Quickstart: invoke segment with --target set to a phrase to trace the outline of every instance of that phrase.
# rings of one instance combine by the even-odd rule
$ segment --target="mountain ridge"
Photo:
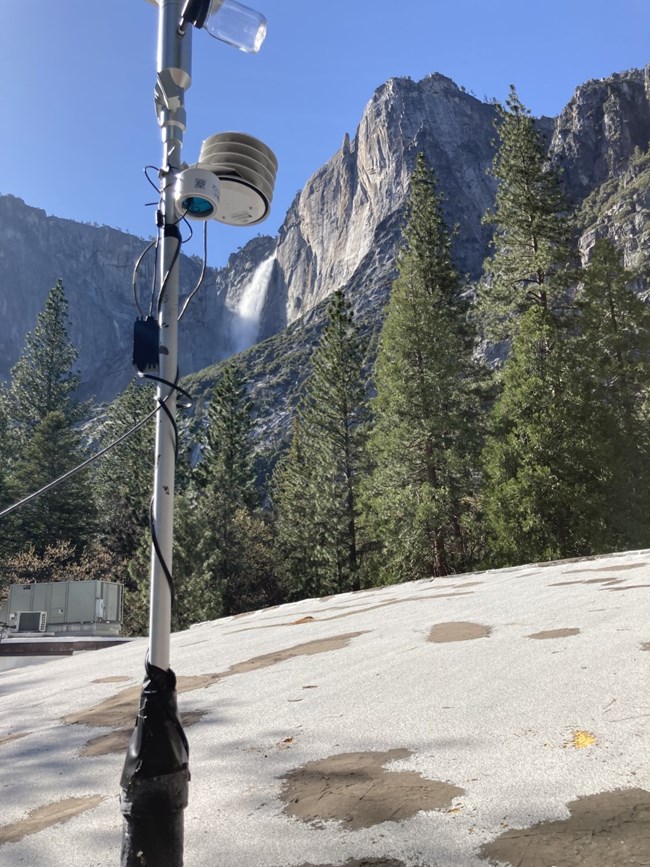
[[[262,304],[255,305],[257,321],[243,323],[252,342],[265,341],[289,326],[318,319],[331,292],[344,287],[359,314],[370,322],[380,320],[394,275],[405,197],[416,154],[421,150],[438,175],[448,224],[458,226],[453,255],[460,270],[475,282],[489,250],[490,230],[481,219],[494,202],[495,182],[490,173],[494,149],[495,103],[479,101],[441,73],[432,73],[419,81],[393,77],[374,90],[353,137],[345,133],[340,149],[309,178],[292,203],[276,237],[258,236],[232,255],[223,269],[206,268],[205,284],[190,305],[180,331],[180,364],[183,375],[208,371],[241,347],[240,304],[260,265],[272,257]],[[131,285],[132,267],[147,242],[114,228],[79,223],[48,215],[12,196],[0,196],[0,312],[8,325],[0,333],[0,378],[7,378],[48,291],[60,276],[70,301],[71,337],[80,350],[83,398],[92,395],[99,401],[111,400],[131,379],[131,334],[136,313]],[[647,255],[649,196],[645,170],[638,168],[650,143],[650,65],[581,84],[557,118],[537,118],[554,160],[562,167],[568,194],[574,206],[589,207],[582,217],[581,253],[586,258],[596,236],[609,234],[624,252],[627,265],[642,265]],[[199,277],[200,261],[182,256],[181,295],[186,298]],[[152,254],[143,262],[139,290],[146,307],[153,266]],[[616,201],[605,195],[607,184],[616,189]],[[636,186],[626,178],[637,164]],[[293,327],[291,335],[306,330]]]

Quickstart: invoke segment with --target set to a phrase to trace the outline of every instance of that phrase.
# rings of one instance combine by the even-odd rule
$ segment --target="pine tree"
[[[495,226],[492,244],[495,254],[485,262],[485,277],[479,297],[479,310],[489,338],[499,340],[512,338],[516,333],[519,315],[532,306],[539,306],[560,315],[566,304],[566,291],[572,275],[572,260],[568,211],[559,171],[548,161],[543,140],[529,112],[520,101],[515,89],[512,85],[505,107],[499,106],[498,136],[499,145],[493,164],[493,174],[498,182],[495,210],[485,219]]]
[[[576,250],[571,244],[569,218],[558,171],[549,163],[533,120],[512,87],[499,127],[500,146],[494,161],[494,173],[499,182],[495,212],[489,218],[495,225],[494,256],[485,263],[486,278],[479,299],[489,338],[511,339],[511,353],[502,370],[502,392],[494,407],[484,454],[485,472],[483,502],[492,566],[600,552],[614,545],[614,534],[608,512],[615,475],[611,457],[612,435],[611,414],[602,412],[602,384],[581,348],[575,305],[568,303],[572,280],[577,283]]]
[[[582,364],[592,373],[594,398],[599,402],[600,427],[610,437],[609,456],[613,482],[609,511],[610,523],[615,529],[617,549],[641,548],[650,543],[650,435],[648,425],[648,389],[650,385],[650,310],[630,287],[639,277],[624,267],[621,254],[608,239],[600,239],[595,242],[588,264],[582,273],[582,284],[576,300],[580,315],[580,349]]]
[[[279,459],[273,475],[271,491],[274,520],[276,563],[277,574],[285,594],[290,600],[326,595],[337,591],[337,573],[330,569],[321,526],[315,519],[314,511],[315,483],[313,463],[309,462],[305,451],[303,426],[297,416],[293,421],[289,451]]]
[[[534,305],[521,318],[510,356],[503,370],[503,390],[494,407],[490,422],[490,432],[484,452],[485,475],[483,505],[485,522],[489,533],[489,566],[500,566],[584,555],[613,549],[614,541],[608,518],[611,507],[609,496],[613,480],[610,434],[600,412],[597,387],[587,368],[580,364],[575,338],[569,340],[548,309]]]
[[[15,432],[22,438],[27,437],[51,412],[62,412],[69,425],[78,422],[84,409],[73,396],[79,385],[79,376],[71,369],[79,354],[69,338],[68,305],[62,281],[58,280],[55,286],[49,293],[43,310],[38,316],[35,330],[27,335],[23,352],[11,372],[11,386],[8,398],[8,413]]]
[[[8,517],[5,544],[10,553],[28,546],[32,546],[39,555],[48,545],[58,541],[71,542],[79,555],[91,539],[96,518],[90,480],[83,471],[25,505]],[[35,426],[12,470],[9,483],[12,500],[16,501],[53,481],[83,461],[80,435],[70,426],[63,412],[54,410]]]
[[[307,383],[299,412],[305,433],[310,442],[310,452],[317,489],[314,503],[316,520],[320,522],[331,542],[331,563],[336,565],[339,590],[359,588],[359,559],[357,533],[357,504],[358,476],[362,463],[367,408],[363,375],[364,345],[354,319],[353,310],[341,289],[333,293],[328,309],[328,319],[320,341],[312,359],[312,373]]]
[[[411,181],[403,248],[398,264],[400,273],[392,288],[375,368],[376,398],[373,403],[375,419],[368,450],[376,466],[366,490],[368,534],[382,545],[376,566],[382,581],[397,581],[444,574],[470,567],[472,561],[473,505],[478,441],[478,370],[472,359],[472,340],[461,282],[452,262],[450,237],[438,202],[436,178],[420,154]]]
[[[39,314],[34,332],[28,334],[22,355],[12,370],[12,379],[7,398],[8,439],[12,445],[6,483],[12,501],[17,501],[57,478],[85,459],[81,437],[74,426],[81,418],[84,408],[73,398],[80,379],[71,369],[78,354],[68,335],[68,308],[62,283],[58,281],[49,294],[43,311]],[[66,540],[74,545],[79,556],[89,540],[95,518],[89,478],[81,473],[23,507],[7,519],[3,551],[11,554],[31,544],[40,555],[48,544]]]
[[[292,596],[359,590],[358,495],[359,474],[362,469],[366,414],[365,384],[363,376],[364,344],[354,320],[353,311],[342,290],[336,290],[329,303],[327,322],[312,360],[312,372],[306,383],[295,426],[292,447],[286,460],[282,461],[276,473],[274,502],[277,515],[278,544],[283,564],[285,585]]]
[[[206,425],[199,435],[202,454],[201,460],[190,474],[186,490],[177,491],[174,513],[174,540],[172,570],[175,600],[172,610],[172,626],[174,630],[187,628],[193,623],[231,613],[230,605],[236,606],[239,557],[237,549],[241,542],[236,533],[236,514],[238,509],[252,507],[255,494],[250,455],[250,402],[246,395],[246,383],[240,380],[234,364],[225,365],[221,378],[214,388],[207,414]],[[146,633],[148,622],[150,580],[151,538],[148,530],[142,536],[140,545],[129,566],[130,588],[125,604],[127,628],[134,634]]]
[[[171,614],[171,631],[185,630],[195,623],[218,618],[223,612],[222,599],[220,589],[215,587],[214,576],[206,566],[204,552],[209,529],[204,512],[198,508],[196,490],[178,494],[175,499],[174,538],[172,572],[174,585],[174,601]],[[151,537],[148,531],[141,536],[140,545],[128,564],[129,580],[125,596],[124,613],[124,632],[130,635],[147,635],[149,623],[151,559]]]
[[[633,424],[638,409],[639,401],[650,384],[650,310],[630,286],[638,276],[624,267],[621,254],[609,239],[598,239],[592,249],[589,262],[581,274],[582,282],[576,301],[580,314],[580,327],[584,352],[596,367],[596,374],[605,386],[607,398],[616,405],[624,424]]]
[[[0,510],[9,504],[9,495],[6,478],[8,469],[10,465],[12,456],[11,445],[9,437],[9,421],[7,416],[8,390],[4,383],[0,383]]]
[[[240,377],[234,363],[229,363],[225,367],[221,378],[214,389],[207,415],[207,426],[203,443],[203,456],[197,470],[197,477],[205,492],[205,498],[209,504],[210,514],[215,522],[215,531],[224,544],[231,535],[231,525],[235,511],[240,508],[252,508],[258,503],[252,461],[251,437],[252,433],[251,402],[247,395],[247,382]],[[221,544],[222,554],[227,558],[227,545]]]
[[[247,395],[247,382],[240,375],[234,362],[225,366],[221,379],[215,387],[208,412],[208,423],[203,445],[203,458],[196,471],[188,493],[188,501],[194,500],[196,506],[193,512],[195,519],[204,530],[202,538],[191,552],[200,573],[209,577],[213,592],[221,596],[224,614],[238,613],[250,605],[257,607],[269,604],[266,594],[268,575],[257,575],[250,572],[250,561],[245,550],[246,539],[240,528],[256,520],[261,520],[259,495],[256,486],[253,467],[251,403]]]
[[[141,427],[120,445],[99,460],[94,478],[95,491],[100,521],[97,533],[102,546],[113,554],[119,563],[133,556],[148,525],[148,515],[153,486],[154,446],[154,418]],[[154,389],[150,383],[133,382],[110,405],[96,432],[101,447],[109,445],[145,418],[155,408]]]
[[[626,286],[630,280],[612,246],[600,241],[594,249],[591,264],[582,275],[575,267],[566,206],[559,173],[549,163],[533,121],[512,88],[499,128],[500,145],[493,171],[499,182],[495,212],[489,218],[495,225],[494,256],[486,262],[486,277],[479,304],[488,323],[487,336],[512,339],[511,354],[503,369],[502,393],[494,407],[485,454],[484,510],[494,566],[613,550],[644,538],[648,520],[647,476],[648,450],[641,410],[647,382],[647,312]],[[584,283],[576,298],[567,304],[571,284]]]
[[[268,526],[261,509],[253,471],[251,403],[247,396],[247,383],[241,376],[236,363],[225,364],[221,378],[215,386],[207,414],[207,423],[200,436],[202,457],[176,498],[173,560],[172,570],[176,599],[172,611],[172,629],[185,629],[193,623],[272,604],[279,601],[271,559],[271,540]],[[131,587],[125,603],[127,628],[134,634],[146,632],[148,622],[150,539],[147,532],[129,568]]]

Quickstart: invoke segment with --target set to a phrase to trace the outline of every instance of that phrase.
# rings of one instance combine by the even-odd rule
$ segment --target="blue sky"
[[[511,82],[534,114],[557,115],[581,82],[649,63],[650,4],[645,0],[547,0],[542,4],[517,0],[327,0],[319,3],[297,0],[251,0],[269,21],[268,37],[259,55],[245,55],[197,31],[193,36],[193,80],[186,99],[188,122],[183,159],[195,162],[202,139],[218,131],[239,130],[259,137],[274,150],[280,163],[271,217],[251,230],[209,225],[209,261],[217,266],[253,235],[276,233],[296,192],[339,147],[346,131],[353,135],[372,92],[391,76],[409,76],[417,80],[432,72],[444,73],[479,97],[505,99]],[[141,169],[160,162],[160,139],[153,108],[157,10],[144,0],[22,0],[18,5],[0,0],[4,20],[0,32],[0,73],[2,77],[2,135],[0,139],[0,193],[12,193],[56,216],[115,226],[147,238],[154,231],[152,209],[144,206],[153,196]]]

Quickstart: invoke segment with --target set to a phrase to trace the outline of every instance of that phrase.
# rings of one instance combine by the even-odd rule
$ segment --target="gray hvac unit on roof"
[[[12,627],[16,622],[17,613],[35,613],[46,612],[47,631],[53,633],[61,633],[103,635],[118,635],[120,630],[123,612],[123,585],[93,579],[77,581],[41,582],[29,584],[12,584],[9,589],[8,614]]]

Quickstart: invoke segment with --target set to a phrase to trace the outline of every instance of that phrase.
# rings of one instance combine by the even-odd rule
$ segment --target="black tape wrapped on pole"
[[[188,803],[190,773],[189,768],[189,746],[178,714],[176,694],[176,676],[171,669],[163,670],[147,662],[139,710],[127,753],[121,781],[121,808],[124,820],[121,867],[183,867],[184,810]]]

